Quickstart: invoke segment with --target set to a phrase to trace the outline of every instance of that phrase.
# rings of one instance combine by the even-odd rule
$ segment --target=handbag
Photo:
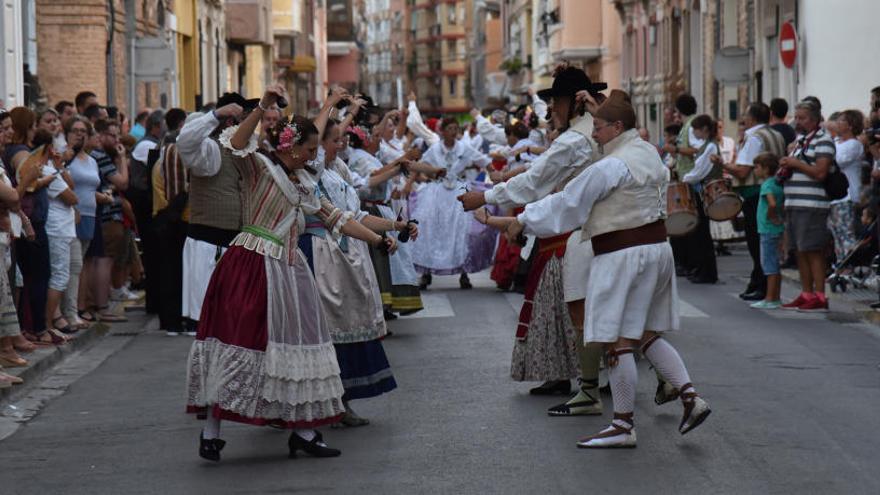
[[[826,195],[830,201],[842,199],[847,196],[849,188],[848,180],[834,159],[825,178],[822,182]],[[813,138],[815,137],[816,131],[812,131],[804,140],[799,148],[799,156],[801,160],[809,163],[805,155],[805,152]]]

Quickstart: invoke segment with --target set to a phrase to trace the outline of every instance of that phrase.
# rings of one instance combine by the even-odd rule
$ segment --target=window
[[[448,23],[452,25],[455,25],[457,21],[456,9],[456,5],[454,4],[447,4],[446,7],[447,7],[448,19]]]
[[[448,80],[449,86],[449,95],[451,96],[455,96],[456,94],[458,82],[458,77],[456,76],[449,76]]]

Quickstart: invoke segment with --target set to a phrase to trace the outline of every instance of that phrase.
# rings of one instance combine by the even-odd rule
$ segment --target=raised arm
[[[285,97],[285,91],[282,86],[275,84],[267,87],[264,94],[259,103],[257,108],[252,111],[238,127],[231,139],[230,143],[235,150],[242,150],[247,146],[256,129],[262,117],[264,111],[277,102],[280,97]]]
[[[314,124],[318,130],[318,136],[323,136],[327,124],[330,118],[330,116],[337,103],[341,101],[346,97],[346,91],[342,88],[337,86],[332,89],[330,94],[324,103],[318,115],[314,120]]]
[[[414,93],[410,93],[409,97],[408,108],[407,127],[417,136],[422,138],[430,146],[431,146],[440,141],[440,137],[425,125],[416,103],[416,97]]]

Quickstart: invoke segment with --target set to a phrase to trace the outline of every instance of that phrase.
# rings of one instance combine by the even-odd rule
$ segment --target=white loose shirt
[[[750,128],[745,131],[745,139],[742,148],[738,151],[736,163],[737,165],[754,166],[754,158],[763,151],[763,143],[756,133],[760,129],[766,125],[764,124],[760,124]]]
[[[218,143],[209,137],[220,123],[212,111],[208,113],[185,124],[176,140],[178,152],[183,164],[194,176],[203,177],[210,177],[215,175],[219,172],[221,165],[221,151]]]
[[[585,224],[595,204],[605,198],[616,189],[634,180],[625,162],[614,156],[609,156],[594,163],[567,184],[563,190],[527,205],[524,212],[518,215],[517,220],[524,225],[524,233],[546,238],[571,231]]]
[[[860,198],[862,158],[864,154],[864,148],[861,142],[857,139],[853,138],[845,141],[836,143],[836,154],[835,158],[840,169],[846,176],[849,184],[848,197],[834,202],[835,204],[839,201],[848,201],[854,203],[859,203]]]
[[[410,101],[408,107],[407,126],[415,135],[421,138],[430,146],[431,146],[440,141],[440,136],[425,125],[415,101]]]
[[[482,115],[477,115],[476,120],[477,130],[480,136],[482,136],[483,140],[489,143],[501,146],[505,146],[507,143],[505,131],[503,126],[494,124],[488,119]]]
[[[534,202],[550,194],[564,180],[590,163],[594,155],[588,139],[582,134],[572,130],[568,130],[559,136],[546,151],[533,160],[527,172],[518,175],[503,183],[497,184],[490,190],[485,192],[485,199],[487,203],[510,209]]]
[[[682,178],[683,181],[690,184],[698,184],[710,173],[713,167],[710,157],[719,153],[717,145],[714,143],[709,143],[700,155],[696,158],[694,168]]]
[[[434,166],[446,169],[448,179],[453,179],[461,177],[467,168],[475,164],[481,168],[483,168],[491,164],[491,158],[472,147],[463,141],[459,139],[452,148],[447,148],[443,141],[440,141],[430,147],[423,156],[424,161]]]

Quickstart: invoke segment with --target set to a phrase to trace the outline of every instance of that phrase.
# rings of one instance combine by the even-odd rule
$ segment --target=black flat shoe
[[[316,431],[315,436],[311,441],[307,441],[294,432],[292,432],[288,442],[289,450],[289,458],[297,458],[297,451],[301,450],[310,455],[321,458],[328,457],[336,457],[342,455],[340,450],[331,448],[324,444],[321,433]]]
[[[765,293],[756,291],[752,291],[754,292],[750,292],[744,293],[739,295],[740,299],[747,301],[759,301],[765,299]]]
[[[462,274],[459,281],[460,285],[460,288],[465,290],[472,289],[473,287],[471,283],[467,274]]]
[[[421,276],[419,287],[420,290],[426,290],[432,283],[432,276],[430,273],[426,273]]]
[[[200,439],[199,456],[207,460],[216,462],[220,460],[220,452],[224,447],[226,443],[224,440],[218,439],[204,439],[202,434],[200,434]]]
[[[571,392],[571,384],[570,380],[562,380],[560,381],[549,381],[545,382],[539,386],[529,390],[530,395],[569,395]]]
[[[398,316],[396,314],[391,311],[386,309],[387,310],[383,310],[383,316],[385,321],[397,320]]]

